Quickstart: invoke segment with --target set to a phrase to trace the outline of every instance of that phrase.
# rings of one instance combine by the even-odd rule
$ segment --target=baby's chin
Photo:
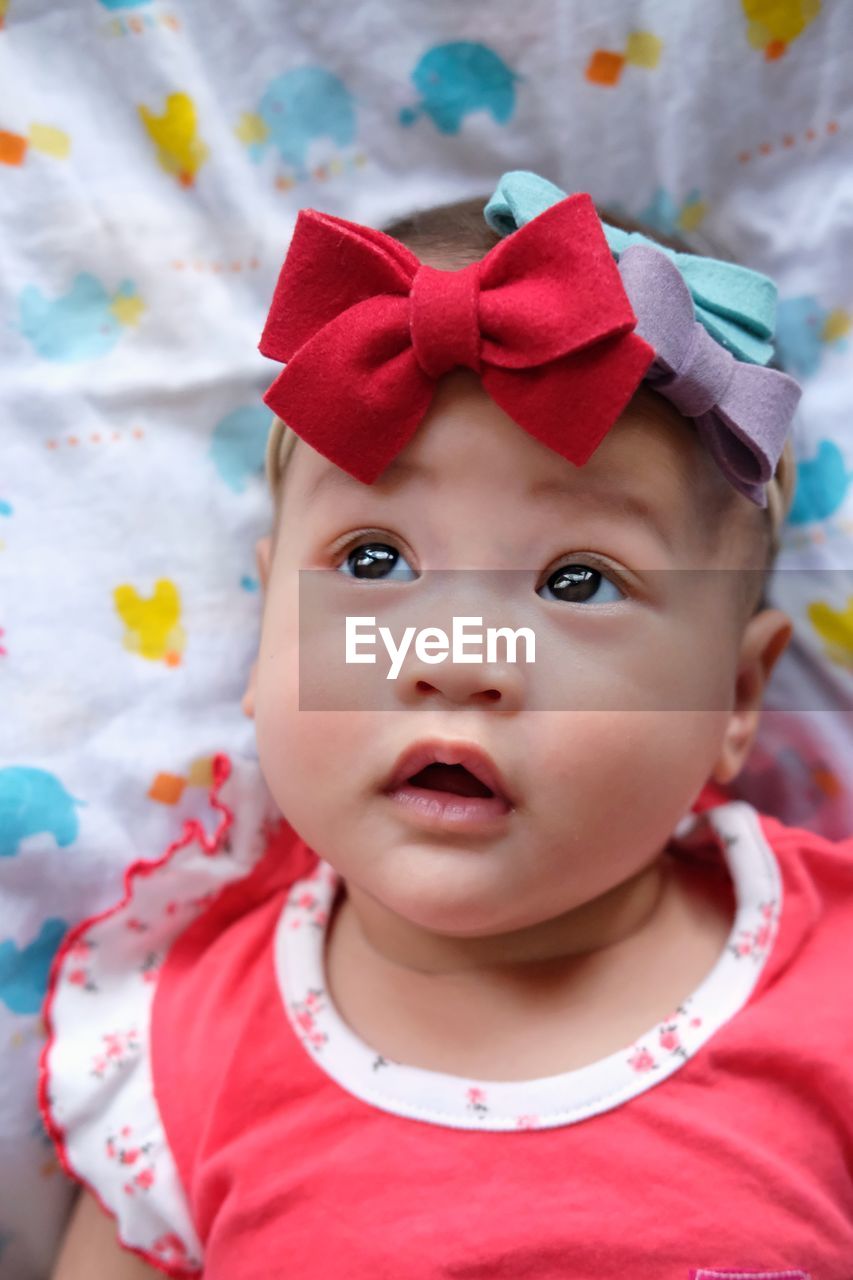
[[[508,839],[489,845],[425,838],[420,834],[412,837],[398,835],[386,842],[372,837],[360,849],[358,841],[350,841],[339,850],[326,841],[327,853],[321,854],[353,889],[355,896],[365,895],[372,910],[377,908],[413,928],[448,937],[468,938],[495,936],[543,922],[554,914],[554,896],[532,866],[522,871],[523,855]]]

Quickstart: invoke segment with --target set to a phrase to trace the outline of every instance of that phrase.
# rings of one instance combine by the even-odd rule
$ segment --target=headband
[[[474,265],[452,272],[425,266],[401,243],[378,231],[311,210],[300,212],[260,344],[262,353],[287,364],[263,399],[308,444],[358,479],[372,483],[409,440],[427,412],[439,377],[460,364],[477,372],[487,393],[520,427],[579,466],[589,458],[644,378],[694,421],[714,459],[741,494],[765,506],[764,483],[773,475],[800,392],[792,378],[736,357],[732,329],[747,349],[751,331],[736,320],[726,299],[726,273],[733,265],[705,259],[724,272],[692,276],[696,289],[726,331],[716,338],[693,317],[699,312],[680,259],[703,260],[667,252],[638,236],[623,242],[617,265],[607,229],[586,193],[567,197],[535,175],[506,175],[487,207],[487,220],[497,229],[514,231]],[[756,300],[753,344],[772,336],[773,283],[750,271]],[[541,184],[537,188],[511,181],[520,177]]]
[[[786,373],[761,367],[773,357],[777,293],[775,283],[767,276],[731,262],[672,250],[637,232],[627,232],[602,221],[602,227],[638,320],[636,332],[653,346],[657,355],[644,380],[695,423],[699,434],[720,469],[738,491],[761,507],[768,505],[765,486],[775,473],[801,393],[800,385]],[[483,213],[487,222],[502,237],[514,232],[566,197],[561,189],[535,173],[514,170],[502,176]]]
[[[741,360],[766,365],[773,355],[772,339],[775,333],[777,292],[774,282],[767,276],[735,263],[674,250],[638,232],[628,232],[602,221],[603,232],[616,260],[630,245],[650,246],[675,264],[688,287],[694,303],[696,318],[713,337]],[[500,235],[505,237],[564,198],[566,193],[539,175],[524,171],[512,171],[503,175],[484,209],[485,221]]]

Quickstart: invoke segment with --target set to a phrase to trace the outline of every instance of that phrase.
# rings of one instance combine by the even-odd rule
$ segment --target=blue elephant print
[[[293,69],[280,75],[269,84],[260,102],[257,113],[259,123],[256,139],[249,148],[252,160],[259,161],[270,145],[275,146],[283,159],[300,177],[305,177],[308,150],[314,139],[327,138],[341,148],[349,146],[356,137],[356,114],[352,95],[339,78],[323,68],[307,66]]]
[[[57,361],[75,361],[104,355],[116,345],[124,329],[140,306],[135,287],[131,281],[123,281],[115,295],[110,296],[102,283],[90,273],[80,273],[75,278],[68,293],[54,299],[46,297],[36,286],[26,286],[19,297],[20,330],[42,358]]]
[[[79,826],[74,806],[88,803],[76,799],[69,794],[55,775],[42,769],[25,766],[11,766],[0,769],[0,858],[16,855],[20,843],[25,837],[46,832],[52,834],[58,847],[67,847],[77,838]]]
[[[695,188],[690,191],[682,204],[678,205],[674,199],[663,187],[658,187],[649,204],[638,215],[638,220],[645,223],[654,231],[666,236],[677,236],[683,233],[682,218],[689,212],[702,204],[701,193]]]
[[[853,472],[847,471],[841,449],[832,441],[824,439],[820,441],[815,458],[800,460],[797,466],[797,479],[792,507],[789,517],[790,524],[799,525],[826,519],[833,514],[842,506],[853,477]]]
[[[235,492],[244,492],[251,477],[263,472],[266,444],[270,422],[270,411],[263,406],[247,405],[233,410],[218,422],[213,431],[210,449],[210,456],[223,481]]]
[[[449,135],[457,134],[466,115],[479,110],[487,110],[498,124],[505,124],[513,114],[515,103],[515,82],[520,79],[493,50],[480,43],[461,41],[439,45],[427,51],[417,64],[412,74],[412,80],[422,99],[416,107],[404,108],[399,115],[402,125],[412,125],[421,113],[428,115],[440,132]]]
[[[672,235],[677,229],[679,209],[674,199],[665,188],[659,187],[655,191],[650,202],[638,215],[638,219],[644,223],[652,230],[664,235]]]
[[[51,965],[55,954],[69,927],[66,921],[59,918],[50,918],[44,922],[35,940],[27,946],[19,947],[11,940],[4,940],[0,945],[0,998],[13,1013],[20,1015],[37,1014],[41,1007],[47,988]]]
[[[806,295],[797,297],[780,299],[777,310],[776,342],[780,357],[787,370],[796,376],[807,377],[817,372],[826,349],[833,344],[844,350],[847,345],[843,340],[828,338],[826,328],[830,313],[815,296]]]

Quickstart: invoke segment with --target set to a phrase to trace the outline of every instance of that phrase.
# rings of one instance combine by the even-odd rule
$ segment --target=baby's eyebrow
[[[675,541],[670,523],[659,504],[628,488],[616,488],[610,483],[586,482],[583,487],[554,478],[533,483],[529,491],[532,497],[551,493],[568,498],[581,507],[593,507],[610,515],[632,518],[639,521],[645,526],[650,526],[669,551],[675,551]]]
[[[654,501],[631,489],[627,482],[624,487],[614,483],[612,479],[597,479],[590,476],[584,478],[583,486],[553,477],[534,482],[527,491],[532,498],[551,494],[569,499],[576,507],[617,518],[638,521],[652,530],[670,553],[675,553],[677,540],[662,503]],[[431,468],[398,458],[393,461],[370,488],[381,493],[386,487],[391,489],[405,477],[415,475],[427,478],[434,474]],[[363,484],[333,465],[319,475],[307,488],[306,499],[314,498],[323,491],[338,489],[363,489]]]

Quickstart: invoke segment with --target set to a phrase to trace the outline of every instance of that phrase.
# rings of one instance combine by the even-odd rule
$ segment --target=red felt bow
[[[521,428],[579,466],[586,462],[627,404],[655,356],[653,348],[633,332],[636,320],[590,196],[580,192],[561,201],[494,246],[482,260],[460,270],[446,271],[423,265],[406,247],[384,233],[313,210],[300,211],[259,347],[263,354],[287,364],[265,395],[265,403],[313,448],[364,483],[372,483],[408,441],[427,412],[439,377],[457,365],[478,372],[486,392]]]

